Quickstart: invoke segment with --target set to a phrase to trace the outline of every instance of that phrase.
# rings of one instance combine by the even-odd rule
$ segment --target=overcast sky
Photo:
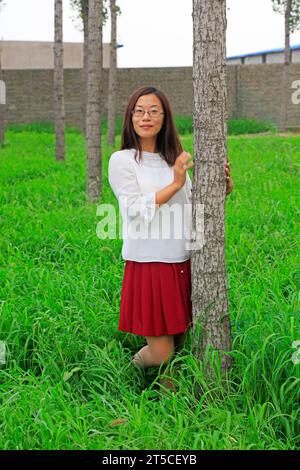
[[[123,13],[118,18],[118,44],[125,46],[118,49],[118,67],[191,66],[193,37],[192,26],[192,0],[116,0]],[[273,12],[271,0],[227,0],[227,57],[240,54],[282,47],[284,46],[284,17],[277,13]],[[5,4],[0,13],[0,38],[4,40],[27,40],[52,41],[54,34],[54,0],[5,0]],[[63,0],[64,14],[64,42],[81,42],[83,38],[80,22],[71,8],[69,0]],[[103,29],[103,42],[110,42],[110,22]],[[291,37],[291,45],[300,44],[300,32],[296,32]]]

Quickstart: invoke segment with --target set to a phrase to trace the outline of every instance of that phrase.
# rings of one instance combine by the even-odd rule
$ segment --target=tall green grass
[[[67,132],[66,162],[56,162],[54,158],[54,135],[46,129],[19,131],[7,130],[5,147],[0,150],[1,221],[0,262],[0,339],[6,343],[6,363],[0,366],[0,449],[300,449],[300,364],[292,363],[293,341],[300,339],[299,290],[299,201],[300,137],[229,137],[228,149],[235,186],[226,203],[226,249],[229,304],[231,319],[234,363],[225,387],[217,380],[212,384],[208,383],[201,362],[194,357],[191,331],[184,346],[171,363],[178,366],[178,393],[163,396],[158,385],[158,371],[154,368],[141,372],[131,366],[131,357],[146,342],[143,337],[118,331],[119,308],[124,265],[121,255],[122,240],[102,240],[97,237],[97,204],[89,204],[86,199],[86,179],[85,144],[81,133]],[[103,138],[103,187],[99,203],[117,204],[107,180],[107,163],[113,149],[107,149]],[[183,147],[193,152],[193,135],[182,135]],[[204,390],[200,399],[192,392],[197,384]],[[118,135],[115,149],[119,148],[120,140]]]

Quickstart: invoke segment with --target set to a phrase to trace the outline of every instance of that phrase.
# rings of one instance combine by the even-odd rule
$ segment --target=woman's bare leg
[[[155,366],[159,366],[162,364],[167,364],[169,360],[173,355],[174,351],[174,339],[173,335],[165,335],[161,336],[145,336],[148,344],[139,350],[136,354],[132,360],[133,364],[138,365],[143,368]]]

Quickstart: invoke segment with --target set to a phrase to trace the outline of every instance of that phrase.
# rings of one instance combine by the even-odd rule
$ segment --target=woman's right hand
[[[186,179],[186,170],[189,168],[193,167],[193,162],[188,160],[192,160],[192,156],[187,152],[184,151],[176,158],[175,163],[173,168],[174,170],[174,178],[173,183],[180,188],[184,186]]]

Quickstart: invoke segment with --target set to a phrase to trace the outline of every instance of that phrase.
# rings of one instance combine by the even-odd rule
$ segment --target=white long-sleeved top
[[[134,158],[135,149],[127,149],[114,152],[109,159],[108,170],[108,177],[110,185],[118,201],[122,220],[122,233],[123,243],[121,255],[124,260],[131,260],[141,262],[157,261],[170,263],[177,262],[182,262],[190,258],[189,244],[190,240],[191,216],[191,198],[192,184],[187,170],[185,185],[172,196],[166,203],[159,205],[155,203],[155,193],[173,182],[174,176],[173,168],[168,165],[158,153],[142,152],[143,159],[139,164]]]

